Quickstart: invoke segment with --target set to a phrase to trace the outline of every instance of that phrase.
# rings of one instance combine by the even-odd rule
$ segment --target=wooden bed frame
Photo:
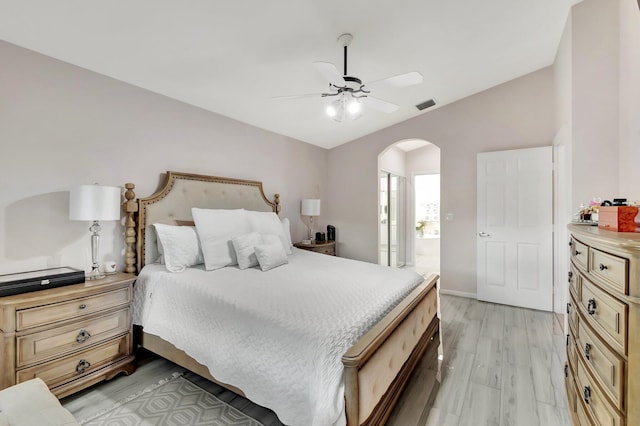
[[[439,344],[440,322],[437,315],[439,302],[438,289],[438,275],[432,274],[352,346],[342,357],[345,370],[345,397],[347,425],[377,425],[385,423],[402,390],[428,346]],[[136,273],[147,263],[153,262],[157,257],[157,246],[152,225],[160,220],[192,221],[191,208],[243,208],[251,210],[280,212],[279,195],[275,194],[274,201],[268,200],[263,191],[261,182],[175,172],[168,171],[166,175],[166,183],[160,190],[148,198],[136,199],[134,191],[135,185],[127,182],[124,207],[126,213],[125,232],[126,251],[125,256],[126,272]],[[137,344],[243,396],[242,390],[216,380],[205,366],[199,363],[188,354],[161,338],[139,330]],[[429,351],[437,356],[437,351]]]

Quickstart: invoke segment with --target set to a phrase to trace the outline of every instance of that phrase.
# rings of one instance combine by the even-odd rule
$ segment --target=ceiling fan
[[[387,113],[392,113],[399,109],[399,105],[371,96],[371,91],[382,88],[393,88],[404,87],[422,83],[423,79],[422,75],[415,71],[398,75],[367,83],[363,83],[361,79],[347,74],[347,49],[353,39],[352,34],[346,33],[338,36],[338,43],[343,46],[344,56],[344,75],[340,73],[334,64],[326,62],[314,62],[313,64],[317,71],[324,76],[329,83],[329,90],[324,93],[319,93],[296,95],[274,97],[273,100],[281,100],[311,97],[332,97],[336,98],[327,106],[326,112],[334,120],[340,122],[347,118],[356,119],[361,116],[362,105]]]

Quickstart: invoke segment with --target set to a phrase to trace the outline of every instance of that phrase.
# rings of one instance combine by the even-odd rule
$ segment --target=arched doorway
[[[378,259],[380,264],[398,267],[405,266],[413,268],[420,272],[439,272],[440,235],[439,231],[440,209],[439,179],[440,173],[440,149],[435,145],[422,139],[410,139],[395,142],[378,155],[379,177],[378,181],[379,197],[378,219],[379,224],[378,247]]]

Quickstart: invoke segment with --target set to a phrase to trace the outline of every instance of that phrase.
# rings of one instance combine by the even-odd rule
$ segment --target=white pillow
[[[260,244],[255,247],[255,253],[262,271],[266,271],[282,265],[288,263],[287,255],[280,241],[273,241],[272,243]]]
[[[236,264],[237,260],[234,248],[231,240],[232,236],[246,234],[251,231],[245,210],[241,209],[235,210],[213,209],[206,209],[192,208],[192,213],[195,223],[197,232],[201,245],[204,257],[205,270],[214,270],[227,266]]]
[[[246,269],[258,265],[258,261],[255,252],[255,247],[263,242],[261,236],[256,232],[232,237],[232,242],[236,255],[238,264],[240,269]]]
[[[181,272],[187,267],[200,264],[204,262],[203,254],[195,227],[189,226],[175,226],[156,223],[154,225],[159,242],[158,246],[163,256],[165,266],[168,271],[173,272]]]
[[[251,229],[251,231],[257,232],[262,235],[268,234],[277,235],[280,239],[286,254],[292,254],[291,247],[288,243],[283,227],[276,213],[270,212],[247,211],[247,215]]]
[[[288,218],[283,218],[281,221],[286,242],[289,249],[286,253],[291,254],[291,248],[293,245],[291,238],[290,229],[290,222]]]

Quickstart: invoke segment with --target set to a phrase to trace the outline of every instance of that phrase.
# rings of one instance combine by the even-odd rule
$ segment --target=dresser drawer
[[[126,335],[102,344],[67,356],[53,361],[41,364],[28,368],[16,371],[16,383],[20,383],[37,377],[41,378],[47,384],[49,388],[52,388],[109,365],[115,361],[128,355],[130,344],[130,335]]]
[[[76,317],[87,315],[121,305],[129,304],[131,297],[130,287],[126,287],[118,290],[94,295],[88,297],[80,298],[68,301],[16,311],[16,326],[17,330],[22,330],[42,325],[50,324],[56,322]]]
[[[575,373],[577,366],[577,361],[578,357],[575,338],[573,334],[571,334],[568,339],[567,352],[567,359],[570,368],[573,373]]]
[[[573,238],[572,238],[571,242],[570,251],[571,257],[578,266],[585,271],[587,271],[588,265],[588,254],[589,248],[588,246]]]
[[[577,350],[583,363],[589,368],[593,374],[600,383],[618,409],[623,410],[624,402],[624,390],[623,386],[625,370],[625,364],[624,360],[608,347],[586,323],[580,321],[577,342]]]
[[[580,283],[581,277],[579,273],[577,273],[573,265],[570,265],[569,280],[569,285],[570,291],[572,291],[575,296],[579,298],[580,294]]]
[[[587,414],[583,399],[577,398],[576,403],[576,416],[578,420],[578,426],[589,426],[594,425]]]
[[[607,402],[605,397],[597,384],[590,377],[581,359],[578,360],[577,371],[578,398],[582,399],[586,409],[597,423],[601,425],[624,426],[624,418],[616,409]]]
[[[628,294],[628,260],[591,248],[589,253],[590,259],[590,266],[589,273],[595,277],[603,285],[613,290],[623,294]]]
[[[573,413],[576,411],[576,387],[571,373],[565,375],[565,388],[567,396],[567,402],[569,411]],[[569,366],[565,364],[565,370]]]
[[[619,301],[598,288],[586,279],[582,279],[581,284],[581,297],[580,304],[587,314],[586,316],[595,328],[600,328],[607,334],[603,337],[613,346],[626,354],[627,323],[628,325],[628,309],[627,305]]]
[[[128,307],[122,310],[98,317],[79,321],[73,324],[23,336],[17,337],[17,356],[16,363],[18,368],[71,352],[78,349],[108,340],[118,335],[130,332],[130,311]]]
[[[578,319],[578,303],[575,299],[573,295],[574,294],[570,294],[570,303],[568,307],[569,321],[571,327],[573,327],[573,331],[577,329]]]

